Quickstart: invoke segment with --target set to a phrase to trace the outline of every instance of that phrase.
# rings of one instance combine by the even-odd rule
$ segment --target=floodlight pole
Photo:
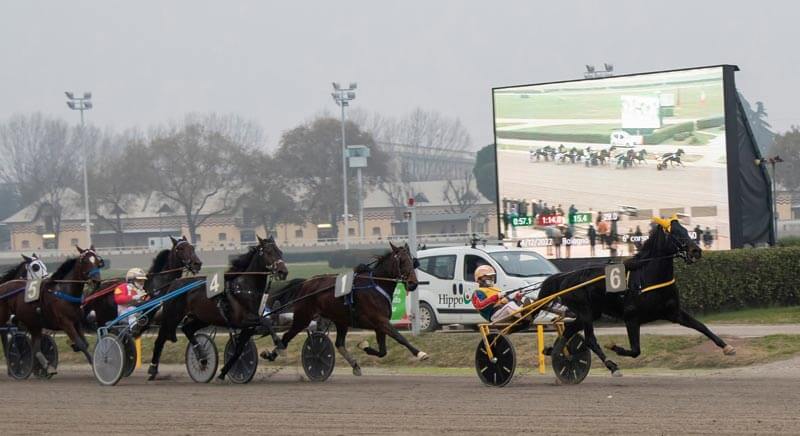
[[[355,98],[356,83],[351,83],[348,89],[342,89],[337,82],[333,82],[334,91],[332,96],[337,105],[341,107],[341,126],[342,148],[342,169],[344,208],[343,222],[344,226],[344,240],[345,250],[349,249],[349,228],[348,205],[347,165],[347,158],[345,124],[345,107],[349,105],[349,101]]]
[[[408,220],[407,224],[408,244],[411,257],[416,259],[417,253],[417,221],[415,204],[416,202],[413,197],[408,199],[406,215]],[[407,293],[411,297],[410,306],[410,312],[409,316],[411,323],[411,327],[412,335],[416,336],[420,334],[419,303],[419,291]]]
[[[91,227],[89,205],[88,178],[87,171],[87,156],[86,145],[84,136],[85,128],[84,111],[92,108],[91,97],[91,93],[85,92],[83,98],[74,97],[72,93],[67,92],[68,104],[69,109],[80,111],[81,129],[82,155],[84,199],[85,224],[84,222],[88,247],[92,246]]]

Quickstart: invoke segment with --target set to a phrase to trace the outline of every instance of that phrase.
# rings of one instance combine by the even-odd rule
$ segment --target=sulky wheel
[[[196,333],[194,336],[198,345],[187,344],[185,355],[185,362],[187,371],[192,380],[198,383],[207,383],[212,380],[217,370],[218,364],[218,353],[217,348],[211,336],[205,333]]]
[[[6,352],[7,367],[8,375],[16,380],[23,380],[29,377],[33,369],[33,356],[31,343],[29,337],[24,332],[16,332],[7,335]]]
[[[484,341],[480,341],[476,350],[475,357],[475,365],[478,376],[483,383],[489,386],[502,387],[509,383],[513,376],[515,369],[516,361],[515,352],[513,346],[507,337],[496,333],[492,333],[487,336],[493,356],[492,360],[489,358]]]
[[[126,354],[126,348],[121,340],[114,334],[108,334],[99,338],[95,347],[93,354],[93,370],[95,377],[100,384],[106,386],[112,386],[118,383],[123,376],[127,359]]]
[[[124,348],[125,352],[125,365],[123,371],[123,377],[129,377],[133,372],[136,366],[137,358],[137,352],[135,343],[135,339],[129,334],[125,334],[120,336],[118,336]]]
[[[41,339],[41,351],[48,362],[53,368],[57,368],[59,356],[56,343],[52,336],[48,335],[43,335]],[[33,374],[40,379],[50,379],[54,374],[42,367],[38,360],[34,358],[33,361]]]
[[[335,352],[334,347],[327,335],[321,332],[314,332],[309,334],[302,347],[301,356],[301,360],[305,374],[312,382],[321,382],[327,380],[332,373],[335,365]]]
[[[244,349],[240,357],[231,367],[226,376],[234,383],[241,384],[245,384],[250,382],[256,373],[258,361],[258,355],[256,346],[253,340],[249,339],[245,345]],[[232,336],[226,344],[224,352],[224,361],[226,365],[234,353],[234,340]]]
[[[568,340],[561,336],[555,341],[552,352],[552,364],[555,374],[559,381],[565,384],[578,384],[582,382],[588,374],[591,367],[591,354],[584,338],[580,333],[577,333]]]

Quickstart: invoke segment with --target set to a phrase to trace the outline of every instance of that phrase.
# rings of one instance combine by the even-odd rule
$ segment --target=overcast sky
[[[777,132],[800,123],[798,81],[800,69],[798,6],[791,2],[675,1],[667,2],[473,1],[257,1],[4,1],[0,7],[0,117],[37,111],[77,121],[64,105],[64,90],[93,90],[95,108],[88,117],[96,125],[118,129],[181,118],[188,111],[234,112],[260,122],[273,145],[283,132],[324,109],[337,110],[330,96],[331,81],[358,81],[358,95],[352,106],[394,117],[418,107],[436,110],[461,119],[478,147],[492,141],[491,87],[580,78],[586,63],[613,62],[619,74],[727,63],[738,65],[737,86],[751,102],[763,101]]]

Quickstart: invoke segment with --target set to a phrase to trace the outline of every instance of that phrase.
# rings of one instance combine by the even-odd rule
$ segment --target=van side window
[[[445,255],[441,256],[433,256],[418,259],[420,264],[419,269],[424,272],[440,279],[451,280],[454,278],[456,259],[456,255]]]
[[[474,277],[474,273],[477,268],[482,265],[489,265],[491,264],[482,257],[474,255],[465,255],[464,262],[464,280],[470,282],[475,282]]]

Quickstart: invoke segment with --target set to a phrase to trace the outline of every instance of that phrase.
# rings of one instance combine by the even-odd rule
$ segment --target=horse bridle
[[[270,275],[275,273],[279,265],[285,264],[284,260],[280,258],[268,265],[265,265],[266,271]],[[263,256],[265,250],[265,246],[259,242],[258,249],[258,256]],[[280,252],[275,241],[263,240],[266,246],[273,246]]]
[[[39,279],[44,278],[48,276],[46,265],[38,258],[31,258],[31,261],[25,264],[26,272],[27,272],[26,276],[29,280],[35,278]],[[38,269],[34,268],[38,266]]]
[[[182,269],[186,269],[188,272],[193,273],[192,269],[190,267],[191,262],[191,258],[187,259],[180,259],[183,265]],[[192,245],[186,240],[182,239],[175,244],[173,248],[173,252],[177,255],[178,255],[178,251],[177,250],[183,243]],[[171,273],[174,270],[170,270]]]
[[[94,260],[90,260],[92,264],[92,268],[88,271],[87,276],[90,279],[96,276],[99,278],[100,274],[100,270],[105,264],[103,258],[96,253],[96,251],[90,248],[80,253],[80,260],[82,261],[88,256],[93,257]],[[95,266],[95,261],[98,263]]]

